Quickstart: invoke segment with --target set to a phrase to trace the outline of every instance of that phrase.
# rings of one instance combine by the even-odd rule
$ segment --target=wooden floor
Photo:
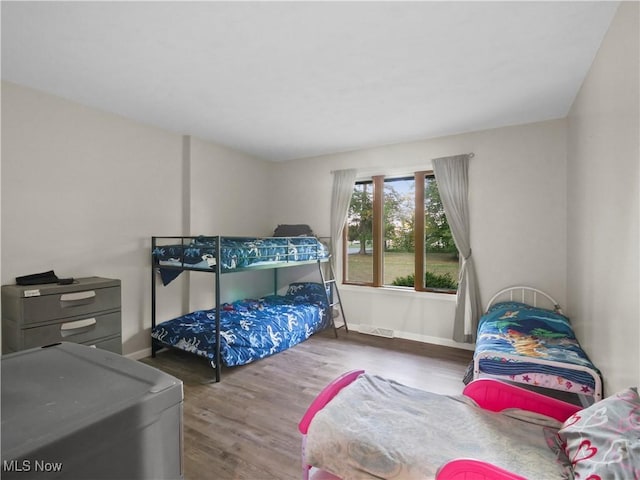
[[[312,400],[325,385],[345,371],[362,368],[369,373],[385,376],[414,387],[447,394],[459,394],[463,389],[462,377],[473,352],[398,339],[390,339],[342,331],[337,340],[330,331],[325,331],[288,350],[246,366],[223,368],[221,383],[212,383],[213,371],[207,362],[193,355],[173,350],[158,353],[155,359],[149,358],[143,361],[175,376],[184,382],[184,476],[186,480],[207,479],[285,480],[301,478],[300,439],[297,424]]]

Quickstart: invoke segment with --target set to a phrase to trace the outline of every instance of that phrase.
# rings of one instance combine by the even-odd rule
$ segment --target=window
[[[378,287],[391,286],[410,288],[420,291],[456,292],[459,266],[458,254],[444,213],[433,172],[418,172],[411,176],[386,178],[382,176],[376,176],[369,180],[358,181],[354,188],[344,235],[344,250],[343,283]]]

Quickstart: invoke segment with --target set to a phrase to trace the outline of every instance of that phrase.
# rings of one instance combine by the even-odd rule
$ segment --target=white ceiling
[[[100,2],[2,2],[2,78],[182,134],[200,137],[266,159],[280,161],[464,132],[564,117],[581,85],[619,2]]]

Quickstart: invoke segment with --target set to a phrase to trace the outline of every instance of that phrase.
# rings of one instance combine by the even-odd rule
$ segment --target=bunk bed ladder
[[[336,338],[338,337],[338,329],[343,327],[348,334],[348,327],[341,300],[331,260],[330,258],[328,262],[329,278],[326,277],[322,267],[322,263],[318,260],[318,267],[329,307],[330,322],[335,334]],[[339,314],[342,320],[340,324],[336,324],[335,319],[338,315],[334,314],[334,307],[339,307]]]

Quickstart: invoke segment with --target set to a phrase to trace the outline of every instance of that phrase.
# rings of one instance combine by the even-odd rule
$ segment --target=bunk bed
[[[332,326],[336,335],[338,327],[334,321],[334,307],[338,307],[342,317],[342,326],[348,331],[335,280],[329,263],[330,255],[327,246],[315,237],[303,236],[293,237],[155,236],[151,238],[152,249],[152,357],[160,349],[170,347],[193,353],[207,359],[215,370],[215,382],[220,381],[220,365],[234,366],[242,365],[287,349],[328,326]],[[159,323],[156,317],[156,271],[160,276],[163,285],[167,285],[184,271],[206,272],[215,276],[215,308],[193,312]],[[228,274],[261,269],[274,269],[274,294],[257,299],[248,299],[222,304],[220,294],[221,278]],[[277,269],[314,264],[318,266],[321,282],[296,282],[289,285],[285,295],[278,295]],[[329,279],[323,271],[325,265],[329,265]]]
[[[564,315],[557,301],[541,290],[524,286],[516,286],[504,289],[495,294],[488,303],[486,311],[479,322],[474,358],[465,376],[465,382],[485,376],[528,385],[576,394],[586,403],[602,400],[602,383],[600,371],[596,368],[578,342],[568,317]]]

